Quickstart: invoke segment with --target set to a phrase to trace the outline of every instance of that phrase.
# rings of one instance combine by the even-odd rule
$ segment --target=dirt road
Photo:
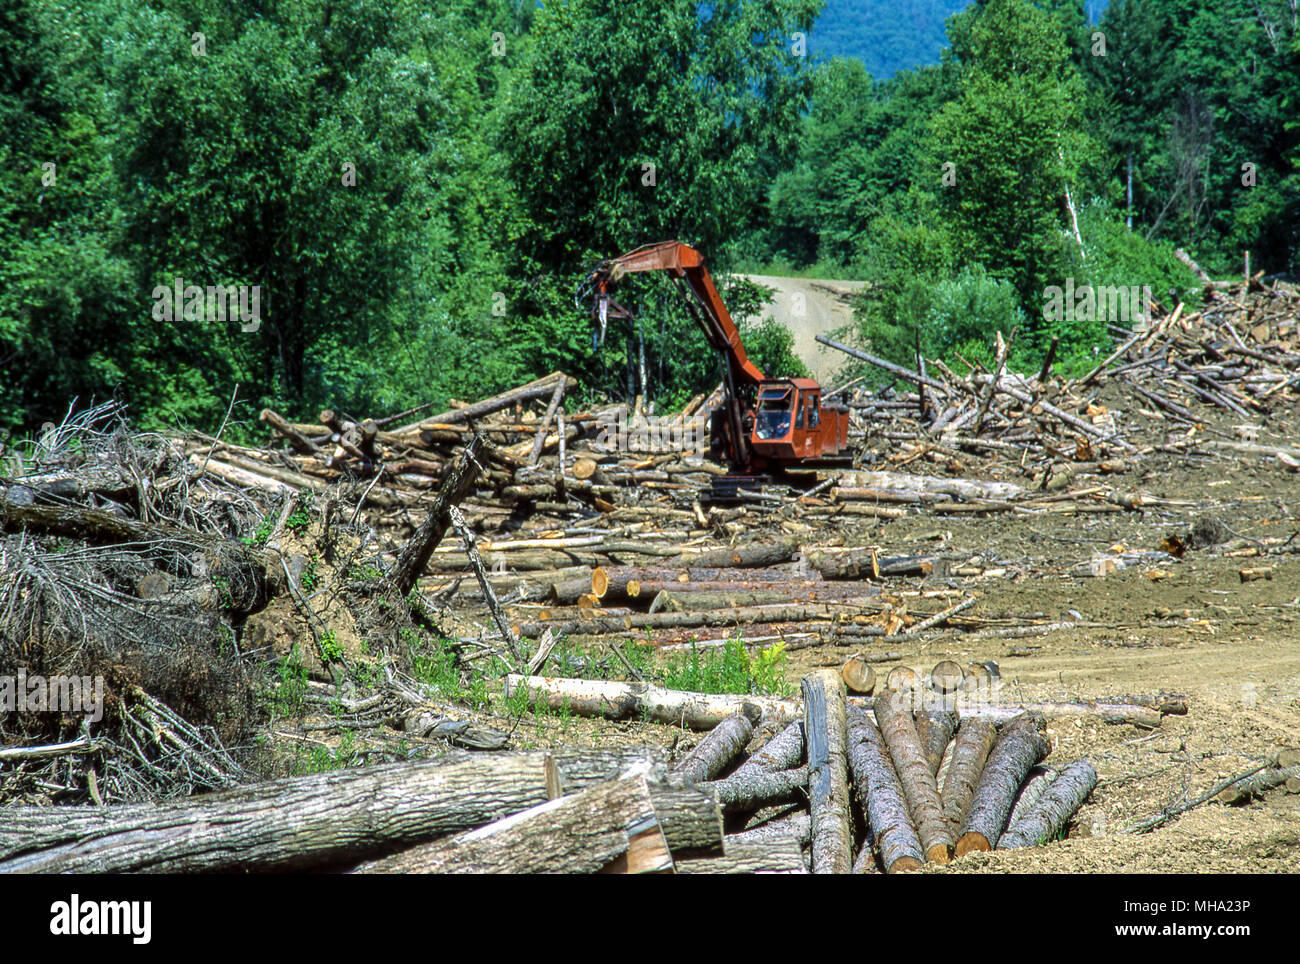
[[[814,377],[826,387],[833,387],[834,374],[843,362],[844,356],[819,344],[814,338],[819,334],[828,334],[853,320],[848,297],[861,288],[864,282],[797,278],[760,275],[746,275],[750,280],[776,290],[773,302],[761,317],[773,318],[791,330],[795,337],[794,352],[809,369]]]

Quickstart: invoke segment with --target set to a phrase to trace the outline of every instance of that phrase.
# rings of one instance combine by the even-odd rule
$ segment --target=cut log
[[[530,703],[583,716],[616,719],[640,718],[703,730],[711,729],[732,713],[743,710],[748,703],[758,708],[762,715],[778,721],[796,720],[804,711],[800,700],[758,695],[709,694],[660,688],[648,683],[632,683],[509,674],[504,678],[507,697],[526,689]],[[1047,719],[1087,719],[1103,722],[1136,722],[1159,727],[1160,714],[1156,709],[1120,704],[1057,703],[1035,702],[1000,705],[977,702],[957,702],[962,716],[1003,723],[1028,712]]]
[[[805,812],[796,812],[785,816],[767,821],[738,833],[726,836],[727,842],[748,843],[786,838],[793,839],[803,848],[808,848],[811,843],[811,816]]]
[[[945,819],[955,828],[960,827],[964,822],[987,759],[997,735],[996,727],[990,721],[968,717],[961,722],[954,742],[951,763],[942,789],[941,798]]]
[[[962,685],[965,675],[961,665],[951,660],[945,660],[936,664],[930,672],[930,687],[940,694],[950,694],[956,692]]]
[[[1080,759],[1066,766],[1044,792],[1033,807],[1018,821],[1010,826],[997,843],[997,849],[1012,849],[1042,845],[1062,831],[1096,786],[1098,779],[1095,769],[1087,759]]]
[[[697,554],[684,554],[674,557],[674,561],[690,567],[729,567],[744,568],[772,566],[791,561],[798,550],[798,541],[792,538],[773,543],[748,545],[731,548],[705,551]]]
[[[697,860],[681,860],[676,863],[676,872],[682,874],[802,874],[807,873],[801,847],[794,839],[782,838],[744,843],[731,836],[728,840],[725,856],[716,858]]]
[[[1041,764],[1032,768],[1018,794],[1008,821],[1008,828],[1012,827],[1027,813],[1031,810],[1057,775],[1057,769]]]
[[[846,702],[843,682],[834,670],[819,670],[804,677],[801,686],[804,702],[804,723],[808,758],[810,805],[812,817],[812,868],[814,873],[849,873],[852,868],[852,842],[847,779],[847,757]]]
[[[271,781],[235,790],[195,797],[178,804],[128,805],[94,808],[7,807],[0,843],[0,873],[92,873],[282,871],[337,866],[475,826],[527,809],[548,799],[548,754],[538,752],[456,755],[415,763],[388,764]]]
[[[914,714],[915,723],[925,757],[932,773],[937,776],[946,749],[960,722],[958,713],[954,710],[924,710]]]
[[[780,733],[742,763],[732,775],[734,777],[760,772],[777,772],[797,766],[803,760],[805,741],[802,721],[795,721],[786,726]]]
[[[592,787],[579,793],[554,799],[487,825],[358,866],[357,873],[596,873],[627,852],[632,839],[652,828],[658,836],[652,849],[657,857],[639,868],[651,872],[671,869],[673,861],[658,826],[646,777],[638,774]]]
[[[919,684],[919,678],[917,673],[909,667],[900,665],[891,669],[886,678],[886,688],[891,692],[909,692],[915,689]]]
[[[841,669],[841,676],[847,688],[851,692],[859,694],[871,694],[875,684],[875,673],[870,663],[860,654],[855,654],[844,663]]]
[[[1043,724],[1041,718],[1026,714],[1004,726],[990,753],[974,795],[956,846],[957,857],[972,852],[993,850],[1006,826],[1017,791],[1032,767],[1046,757],[1051,748],[1042,734]]]
[[[480,434],[475,436],[456,459],[443,481],[426,518],[409,542],[399,552],[390,577],[396,589],[404,598],[413,589],[451,523],[448,508],[459,504],[471,491],[481,469],[476,457],[483,443]]]
[[[878,853],[887,872],[895,873],[922,867],[924,855],[907,807],[897,775],[879,730],[863,710],[856,708],[849,713],[849,760],[858,801],[864,812],[869,844],[863,850],[873,850]]]
[[[515,404],[548,397],[555,392],[557,381],[563,381],[567,391],[577,387],[577,380],[557,372],[471,405],[450,410],[393,430],[394,434],[404,435],[417,434],[424,428],[472,421]]]
[[[724,780],[699,784],[700,788],[715,794],[725,814],[752,812],[767,806],[806,802],[808,795],[809,772],[807,766],[775,772],[757,771],[739,775],[733,775]]]
[[[1230,805],[1244,803],[1270,789],[1293,779],[1300,779],[1300,765],[1287,768],[1268,769],[1231,785],[1219,794],[1219,801]]]
[[[876,697],[873,704],[877,722],[887,747],[920,839],[927,861],[941,864],[949,861],[953,844],[952,830],[944,819],[935,774],[931,769],[913,719],[910,698],[896,693],[882,693]]]
[[[665,780],[659,780],[657,770],[650,784],[651,797],[659,827],[670,850],[675,856],[696,857],[720,856],[723,852],[724,825],[721,805],[714,794],[699,787],[677,786]]]
[[[701,783],[712,780],[724,771],[731,762],[744,751],[752,737],[754,725],[762,715],[755,707],[746,707],[723,720],[671,771],[674,778],[689,784]]]

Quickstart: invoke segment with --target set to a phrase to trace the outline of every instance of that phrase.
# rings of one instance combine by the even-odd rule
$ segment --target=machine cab
[[[755,405],[751,443],[756,453],[768,459],[784,460],[816,457],[822,454],[821,423],[821,387],[812,379],[765,380],[759,387]]]

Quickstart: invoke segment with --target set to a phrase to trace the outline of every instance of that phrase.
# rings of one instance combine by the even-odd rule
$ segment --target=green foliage
[[[333,630],[328,630],[322,633],[318,641],[320,654],[323,661],[330,662],[341,660],[344,655],[343,648],[337,640]]]
[[[724,647],[703,649],[692,646],[688,654],[669,658],[664,673],[664,685],[669,688],[711,693],[788,695],[791,688],[785,677],[786,657],[783,644],[778,643],[751,656],[742,638],[737,636],[728,640]]]
[[[996,332],[1001,331],[1008,340],[1024,326],[1024,314],[1019,305],[1016,291],[1009,283],[992,278],[980,264],[962,269],[956,278],[941,281],[934,286],[923,330],[922,349],[929,357],[949,357],[954,348],[970,360],[991,361],[993,357]]]
[[[413,677],[432,687],[438,695],[451,700],[461,699],[465,692],[458,667],[457,655],[452,640],[437,638],[431,639],[424,634],[411,630],[405,630],[403,635],[411,665]]]
[[[272,710],[277,716],[290,717],[302,716],[307,690],[307,672],[295,643],[288,655],[281,660],[277,671],[278,683],[271,701]]]

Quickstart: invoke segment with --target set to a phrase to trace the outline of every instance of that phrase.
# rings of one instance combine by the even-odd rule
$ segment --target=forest
[[[939,62],[876,79],[861,60],[816,52],[819,0],[692,3],[357,0],[6,0],[0,19],[0,431],[25,434],[77,407],[119,398],[140,428],[216,428],[229,408],[237,441],[250,414],[267,405],[296,418],[325,407],[370,413],[478,396],[560,369],[579,379],[575,400],[646,395],[666,409],[717,383],[719,363],[664,284],[628,285],[638,322],[593,350],[589,318],[573,304],[573,290],[596,262],[647,242],[680,237],[706,253],[716,274],[750,271],[866,280],[850,337],[883,356],[991,359],[997,331],[1011,340],[1013,363],[1036,367],[1054,338],[1058,369],[1073,374],[1112,345],[1114,318],[1043,310],[1053,287],[1144,286],[1165,309],[1199,299],[1199,280],[1174,254],[1181,248],[1213,276],[1294,276],[1300,227],[1300,32],[1289,0],[1114,0],[1096,20],[1075,0],[976,2],[946,20]],[[751,351],[774,374],[796,369],[789,333],[770,324],[750,331]],[[243,313],[216,311],[187,297],[189,287],[241,290]],[[734,278],[723,293],[738,317],[756,313],[765,292]],[[645,385],[636,384],[640,353],[649,360]]]

